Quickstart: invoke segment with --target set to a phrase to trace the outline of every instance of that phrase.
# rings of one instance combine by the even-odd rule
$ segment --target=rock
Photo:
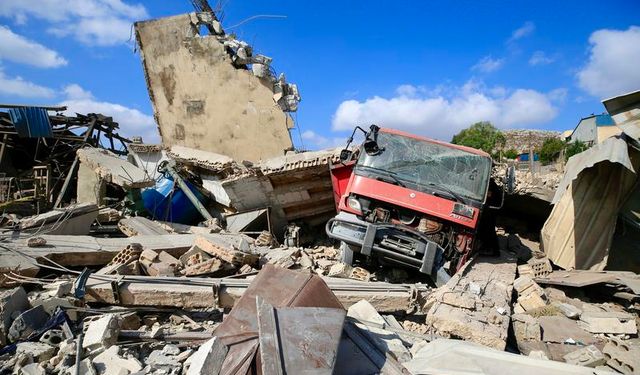
[[[102,347],[107,348],[110,346],[115,344],[117,340],[119,332],[119,317],[115,314],[108,314],[94,321],[90,322],[86,331],[82,345],[83,348],[90,351],[93,351]]]
[[[42,306],[36,306],[20,314],[13,322],[10,327],[8,337],[10,341],[14,342],[27,337],[34,332],[42,328],[47,321],[49,317],[48,315]]]
[[[165,345],[162,350],[162,353],[166,355],[176,356],[176,355],[180,354],[180,350],[176,345],[168,344],[169,345]]]
[[[145,360],[145,363],[149,366],[152,371],[158,371],[158,370],[170,373],[178,371],[182,368],[182,364],[178,361],[172,356],[165,355],[162,350],[153,350]]]
[[[580,315],[582,314],[582,310],[581,310],[574,306],[570,304],[562,302],[556,301],[555,301],[550,304],[555,307],[567,317],[575,320],[579,319]]]
[[[7,336],[13,320],[12,315],[20,313],[30,308],[30,305],[26,293],[22,287],[17,287],[17,288],[5,290],[0,293],[0,347],[7,344]]]
[[[544,351],[540,350],[533,350],[529,352],[528,356],[534,358],[547,360],[549,359]]]
[[[546,306],[546,302],[536,293],[530,293],[526,295],[519,297],[517,301],[520,306],[526,311],[530,311]]]
[[[91,361],[88,357],[79,363],[79,370],[81,371],[77,372],[82,375],[96,375],[98,374]],[[74,365],[70,367],[67,373],[70,374],[76,374],[76,366],[74,363]]]
[[[16,355],[25,354],[30,355],[37,362],[41,362],[46,361],[53,357],[55,352],[55,348],[47,344],[38,342],[21,342],[16,345]]]
[[[27,246],[30,247],[41,247],[46,245],[47,243],[45,239],[41,237],[32,237],[27,239]]]
[[[515,335],[518,342],[523,341],[539,341],[541,338],[541,330],[540,325],[537,319],[529,315],[525,314],[514,314],[512,317],[512,322]]]
[[[602,352],[593,345],[590,345],[579,349],[564,356],[565,362],[572,364],[594,368],[600,365],[604,365],[606,362],[605,358]]]
[[[60,280],[53,283],[44,286],[45,289],[49,291],[47,293],[54,297],[63,297],[71,293],[74,284],[73,281],[67,280]]]
[[[44,368],[41,364],[37,363],[33,363],[24,366],[21,368],[19,374],[22,375],[46,375],[46,372]]]
[[[201,375],[218,374],[220,371],[228,349],[216,336],[199,347],[197,351],[186,360],[185,365],[190,365],[185,375]]]
[[[344,278],[348,278],[350,275],[352,271],[352,267],[351,266],[346,264],[347,263],[338,262],[340,263],[336,263],[331,266],[328,272],[328,276],[331,277]]]
[[[93,361],[93,364],[99,375],[118,375],[135,373],[141,371],[143,367],[141,363],[136,358],[124,358],[119,355],[120,350],[120,346],[113,345],[95,357]]]

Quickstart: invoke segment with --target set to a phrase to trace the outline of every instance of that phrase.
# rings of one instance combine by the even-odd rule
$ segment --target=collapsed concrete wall
[[[226,155],[236,160],[258,160],[282,155],[293,147],[289,131],[293,124],[291,117],[284,111],[295,111],[299,97],[295,85],[286,84],[283,74],[277,80],[269,69],[270,59],[262,55],[251,56],[250,47],[223,32],[214,16],[209,13],[193,13],[135,23],[135,28],[151,102],[164,146],[179,145]],[[206,26],[212,35],[200,35],[200,26]]]

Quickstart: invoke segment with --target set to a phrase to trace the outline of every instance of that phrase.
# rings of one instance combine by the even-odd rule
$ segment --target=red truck
[[[492,159],[489,154],[473,148],[452,144],[372,125],[368,131],[357,126],[340,156],[340,162],[331,167],[332,181],[338,215],[327,223],[326,230],[329,237],[341,241],[342,261],[351,264],[354,253],[376,258],[380,262],[415,268],[427,275],[438,285],[445,283],[469,258],[478,242],[476,239],[481,216],[486,208],[492,168]],[[357,130],[365,133],[365,141],[353,152],[349,147]]]

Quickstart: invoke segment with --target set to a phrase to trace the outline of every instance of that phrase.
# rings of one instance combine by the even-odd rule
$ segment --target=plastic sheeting
[[[568,162],[565,175],[559,186],[553,201],[555,205],[542,230],[542,248],[553,263],[565,269],[580,269],[603,270],[607,264],[611,244],[619,211],[634,187],[637,179],[636,171],[640,162],[638,152],[629,147],[623,137],[613,137],[586,151],[571,158]]]

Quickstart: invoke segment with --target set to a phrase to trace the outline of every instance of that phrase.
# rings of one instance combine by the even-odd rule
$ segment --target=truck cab
[[[437,285],[445,283],[469,258],[474,249],[479,222],[486,204],[492,167],[491,155],[479,150],[439,141],[392,129],[382,128],[372,125],[369,131],[365,131],[365,140],[362,145],[354,150],[347,148],[342,151],[340,161],[331,167],[334,194],[338,214],[325,225],[328,236],[341,242],[343,261],[350,263],[354,253],[376,258],[381,262],[414,268],[430,276]]]

